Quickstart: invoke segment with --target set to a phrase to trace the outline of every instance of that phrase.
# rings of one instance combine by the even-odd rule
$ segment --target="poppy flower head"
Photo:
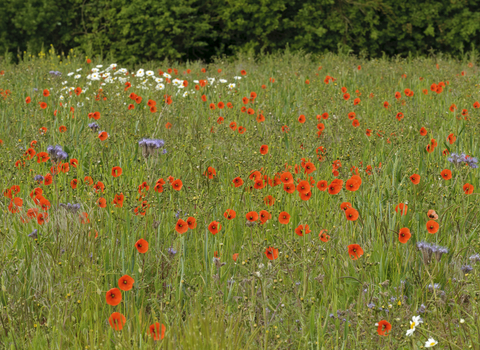
[[[421,178],[420,175],[416,174],[414,174],[410,176],[410,178],[411,182],[415,185],[419,184]]]
[[[161,340],[164,339],[165,332],[166,330],[166,326],[163,324],[159,325],[161,324],[157,322],[156,323],[149,326],[149,333],[155,341]],[[161,332],[160,330],[161,328]]]
[[[252,211],[246,214],[246,219],[251,222],[254,222],[258,220],[258,213],[254,211]]]
[[[123,171],[121,167],[117,166],[115,166],[114,168],[113,166],[111,173],[113,177],[117,177],[121,176]]]
[[[179,234],[181,234],[186,233],[189,227],[188,226],[187,222],[181,219],[179,219],[176,224],[175,229]]]
[[[361,257],[364,253],[363,249],[357,244],[352,244],[348,246],[348,251],[349,255],[352,260],[356,260]]]
[[[260,148],[260,154],[265,155],[268,153],[268,145],[262,145]]]
[[[221,229],[221,224],[219,222],[213,221],[209,224],[208,229],[213,235],[216,235]]]
[[[353,175],[357,177],[353,177],[349,179],[346,182],[346,189],[349,191],[353,192],[357,191],[360,187],[361,183],[361,180],[358,179],[361,178],[357,175]]]
[[[235,218],[236,217],[236,213],[235,211],[231,209],[227,209],[224,214],[224,217],[229,220],[231,220]]]
[[[401,228],[399,231],[399,241],[403,244],[407,243],[411,236],[410,230],[407,228]]]
[[[195,229],[197,225],[196,219],[193,217],[189,217],[186,222],[188,226],[188,228],[193,229]]]
[[[342,202],[340,206],[340,209],[344,211],[348,210],[347,209],[352,207],[352,204],[349,202]]]
[[[343,180],[335,179],[329,184],[328,189],[329,194],[334,195],[338,194],[341,190],[343,186]]]
[[[430,220],[426,223],[427,231],[431,234],[435,234],[437,232],[439,228],[439,224],[435,221],[434,220]]]
[[[324,229],[322,230],[321,230],[319,234],[319,238],[321,241],[326,243],[327,242],[330,240],[330,236],[328,235],[327,234],[328,231]]]
[[[285,184],[292,184],[294,180],[293,179],[293,175],[289,172],[283,172],[280,177],[281,182]]]
[[[387,336],[390,331],[392,327],[390,323],[385,320],[382,320],[378,322],[378,324],[377,333],[382,336]]]
[[[437,220],[438,218],[438,216],[436,212],[434,211],[436,210],[430,210],[427,212],[427,216],[432,220]]]
[[[113,288],[106,292],[106,301],[108,305],[114,306],[118,305],[122,300],[122,298],[121,291],[117,288]]]
[[[238,253],[234,253],[232,256],[232,258],[234,261],[235,263],[237,261],[239,253],[238,255]]]
[[[237,177],[232,180],[234,181],[232,181],[235,187],[239,187],[243,185],[243,180],[239,177]]]
[[[310,228],[309,230],[309,225],[300,225],[295,229],[295,233],[299,236],[303,236],[311,232]]]
[[[445,180],[447,181],[451,179],[452,177],[452,172],[448,169],[444,169],[441,173],[441,177]]]
[[[216,171],[213,167],[209,166],[211,167],[208,167],[205,173],[205,174],[209,179],[213,179],[216,175]]]
[[[284,211],[279,214],[279,222],[282,224],[288,224],[290,220],[290,215],[286,212]]]
[[[347,220],[352,221],[356,221],[358,219],[359,215],[358,211],[355,209],[350,207],[345,210],[345,213]]]
[[[266,223],[267,221],[271,219],[271,215],[268,211],[264,210],[261,210],[259,213],[259,219],[262,224]]]
[[[118,331],[122,330],[126,322],[126,319],[124,315],[118,312],[113,312],[109,318],[109,322],[111,326],[114,330],[118,330]]]
[[[297,191],[303,194],[310,192],[311,188],[311,187],[308,181],[304,180],[301,180],[297,186]]]
[[[142,238],[135,243],[135,246],[138,251],[138,252],[143,254],[147,252],[148,250],[148,242]]]
[[[276,249],[272,247],[268,247],[265,252],[266,257],[270,260],[276,260],[278,257],[278,249]]]
[[[321,191],[326,191],[328,188],[328,182],[325,180],[319,180],[317,184],[317,188]]]
[[[403,203],[399,203],[395,208],[395,210],[398,214],[400,212],[401,215],[406,215],[408,208],[408,206],[407,205]]]
[[[174,180],[171,184],[172,188],[177,191],[180,191],[182,189],[183,185],[182,181],[179,179]]]
[[[299,123],[303,124],[304,122],[305,124],[306,119],[305,114],[304,116],[303,114],[299,116],[298,119]]]
[[[275,198],[273,196],[269,195],[264,198],[264,203],[268,206],[273,206],[275,201]]]
[[[131,290],[135,281],[134,280],[131,276],[127,275],[125,275],[121,277],[120,278],[118,281],[119,288],[124,291],[128,291]]]
[[[98,137],[101,141],[105,141],[108,137],[109,136],[107,132],[103,131],[101,131],[100,133],[99,131]]]
[[[472,194],[474,190],[474,186],[468,183],[466,183],[463,187],[463,189],[464,193],[468,195]]]

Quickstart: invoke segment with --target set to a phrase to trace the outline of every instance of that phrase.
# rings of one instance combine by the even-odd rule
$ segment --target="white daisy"
[[[96,68],[102,68],[104,66],[102,65],[97,65]]]
[[[75,72],[70,72],[66,75],[68,76],[72,76],[74,73]]]
[[[194,80],[193,82],[197,84],[199,83],[199,80]]]
[[[415,328],[410,328],[412,329],[407,330],[406,335],[407,336],[412,336],[415,331]]]
[[[219,79],[219,82],[222,83],[227,83],[227,80],[223,79]]]
[[[82,70],[82,68],[79,68],[75,71],[78,72]]]
[[[185,97],[189,95],[189,92],[187,91],[185,91],[183,95],[183,97]]]
[[[155,90],[163,90],[165,88],[164,84],[157,84],[155,88],[157,89]]]
[[[92,73],[100,72],[99,71],[99,69],[95,68],[93,68],[91,69]]]
[[[232,89],[236,87],[236,84],[235,83],[231,83],[227,86],[231,89]]]
[[[95,73],[91,74],[91,80],[100,80],[100,75],[98,73]]]
[[[171,77],[172,76],[167,73],[165,73],[162,75],[166,78],[170,79]]]
[[[78,79],[82,77],[80,76],[82,75],[78,74],[73,77],[76,79]]]
[[[159,83],[163,82],[163,78],[157,77],[156,79],[155,77],[155,82]]]
[[[235,76],[234,79],[236,80],[240,80],[243,78],[239,76]]]
[[[211,85],[215,82],[215,78],[207,78],[207,80],[208,80],[210,85]]]
[[[149,76],[154,76],[154,72],[150,70],[148,71],[146,71],[146,75]]]
[[[137,77],[143,77],[144,75],[144,69],[139,69],[136,74]]]
[[[432,338],[430,338],[426,341],[425,346],[427,348],[429,348],[434,346],[438,344],[438,342]]]
[[[64,96],[62,95],[61,94],[59,98],[61,99],[59,100],[64,100]]]
[[[113,69],[117,67],[117,64],[116,63],[112,63],[109,67],[109,68]]]

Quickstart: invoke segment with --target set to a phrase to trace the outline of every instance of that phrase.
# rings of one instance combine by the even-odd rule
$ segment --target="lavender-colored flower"
[[[467,274],[473,270],[472,266],[468,265],[463,265],[461,268],[462,272],[465,274]]]
[[[172,257],[176,255],[177,251],[172,247],[171,246],[168,250],[169,255],[173,256]]]
[[[467,156],[465,159],[465,161],[472,169],[478,168],[478,159],[474,157]]]
[[[88,124],[88,126],[91,130],[95,132],[99,130],[99,127],[97,123],[93,122],[93,123]]]
[[[480,255],[477,253],[469,257],[469,261],[470,260],[474,263],[480,261]]]
[[[142,149],[142,155],[145,157],[149,157],[149,156],[154,154],[155,150],[162,148],[165,144],[164,140],[160,139],[152,139],[144,138],[138,142],[139,145]]]
[[[62,73],[59,71],[49,71],[49,74],[53,76],[61,76]]]
[[[45,178],[41,175],[37,175],[34,177],[34,181],[39,182],[39,183],[43,181],[44,179]]]
[[[80,203],[74,204],[69,203],[65,204],[64,203],[60,203],[59,206],[65,208],[67,211],[75,214],[76,213],[81,209],[81,205]]]
[[[68,154],[64,151],[63,150],[61,146],[57,145],[55,147],[53,146],[48,146],[47,149],[47,153],[49,154],[50,158],[53,163],[56,163],[60,161],[65,160],[68,156]]]
[[[367,304],[367,307],[371,309],[374,309],[375,308],[375,304],[374,303],[371,303]]]
[[[176,218],[178,219],[180,215],[181,211],[182,210],[178,210],[175,215]]]
[[[165,149],[163,149],[162,154],[166,154],[167,152],[167,150]]]
[[[423,304],[421,304],[421,305],[417,311],[419,314],[420,312],[420,314],[425,312],[426,308],[427,307]]]
[[[38,88],[33,88],[33,92],[37,92],[38,90]]]
[[[38,237],[38,231],[39,230],[35,229],[27,236],[32,238],[34,239],[37,239]]]
[[[329,315],[330,318],[335,318],[334,314],[332,313],[330,314]]]
[[[457,153],[452,153],[450,157],[447,158],[447,160],[456,166],[459,167],[461,164],[462,163],[466,161],[465,156],[465,155],[463,152],[461,155],[455,154]]]

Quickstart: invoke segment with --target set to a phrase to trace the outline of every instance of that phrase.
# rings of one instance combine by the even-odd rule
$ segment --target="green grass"
[[[479,170],[451,164],[441,151],[480,157],[479,138],[480,109],[472,107],[480,99],[479,68],[474,54],[459,62],[439,56],[434,58],[364,60],[356,57],[332,55],[314,57],[286,52],[282,55],[219,60],[207,67],[199,62],[184,64],[150,62],[140,67],[126,67],[131,75],[111,75],[117,79],[100,87],[100,81],[86,80],[91,68],[101,64],[103,70],[113,62],[94,59],[89,65],[81,55],[58,56],[52,51],[39,57],[25,56],[17,66],[2,61],[0,112],[0,180],[2,192],[18,184],[23,204],[18,214],[9,212],[10,197],[0,197],[1,346],[10,349],[343,349],[421,349],[429,337],[438,341],[437,348],[480,349],[479,308],[479,264],[468,259],[480,250]],[[347,181],[356,167],[363,182],[357,192],[342,189],[336,196],[312,186],[310,200],[302,200],[297,192],[289,194],[280,185],[254,189],[249,176],[254,169],[272,179],[289,167],[295,179],[333,180],[332,163],[341,161],[338,178]],[[34,139],[36,153],[45,152],[49,145],[60,145],[79,165],[55,176],[52,185],[36,185],[34,175],[47,175],[53,163],[28,160],[24,154]],[[177,78],[190,82],[182,91],[164,80],[165,90],[156,90],[153,78],[130,76],[140,68],[154,71],[178,68]],[[37,207],[29,195],[35,187],[43,188],[43,195],[50,203],[48,222],[40,225],[35,217],[27,221],[26,210]],[[106,304],[105,295],[126,273],[136,280],[131,291],[122,292],[123,301],[117,307]],[[143,137],[163,139],[167,153],[144,158],[138,143]],[[448,248],[448,253],[426,265],[416,244],[422,241]],[[267,210],[272,218],[264,225],[246,223],[246,212]],[[178,218],[196,217],[197,227],[181,235],[174,230]],[[147,329],[156,321],[167,326],[164,340],[154,342]],[[122,331],[115,331],[107,321],[115,310],[127,318]],[[439,232],[430,235],[426,227],[430,208],[438,213]],[[347,201],[360,213],[357,221],[348,221],[339,205]],[[241,112],[242,98],[255,91],[257,98],[245,106],[256,111],[253,115]],[[377,334],[376,322],[387,320],[393,327],[387,337]],[[413,315],[424,318],[411,338],[405,335]],[[350,244],[360,244],[365,254],[353,261],[347,252]],[[110,135],[104,142],[87,126],[94,121]],[[399,243],[398,231],[405,226],[413,233],[407,244]],[[317,115],[329,112],[322,135],[317,135]],[[309,159],[317,169],[307,177],[301,166],[302,158]],[[81,203],[79,214],[68,213],[59,203]],[[141,237],[149,242],[149,251],[141,255],[134,246]],[[87,176],[106,185],[98,192],[82,180]],[[183,182],[183,189],[175,192],[168,182],[169,175]],[[122,208],[113,207],[112,198],[122,192],[126,197]],[[269,246],[279,250],[278,259],[270,261],[264,252]],[[221,232],[212,236],[207,227],[213,221],[221,222]],[[215,82],[195,90],[194,80],[216,78]],[[209,104],[233,102],[233,108],[209,110]],[[228,128],[232,120],[247,129],[243,135]],[[312,232],[299,237],[294,229],[306,223]],[[144,200],[149,204],[144,217],[133,212]],[[443,81],[447,85],[439,94],[430,90],[431,84]],[[289,224],[281,224],[277,218],[283,210],[291,215]],[[409,203],[406,216],[394,211],[398,203]],[[166,180],[162,194],[153,190],[158,178]],[[439,175],[444,168],[452,170],[452,178],[446,182]],[[228,221],[223,215],[228,208],[236,211],[236,218]],[[425,151],[432,137],[439,143],[432,153]],[[110,172],[114,166],[120,166],[124,173],[115,179]],[[413,185],[409,178],[414,172],[422,176],[419,185]],[[347,113],[355,112],[360,125],[354,128]],[[146,103],[150,99],[156,101],[157,112],[151,113]],[[319,240],[320,230],[328,229],[329,242]],[[212,180],[203,174],[209,166],[217,171]],[[128,97],[132,91],[143,98],[139,105]],[[474,185],[473,194],[466,195],[462,188],[467,183]],[[236,189],[231,181],[239,175],[245,183]],[[263,203],[267,194],[276,198],[273,207]],[[138,188],[145,180],[150,189],[140,196]],[[87,212],[90,222],[82,224],[78,215]],[[89,119],[88,114],[97,111],[102,115],[99,120]],[[469,263],[474,269],[466,275],[460,268]],[[82,87],[80,96],[63,89]],[[326,149],[322,160],[317,159],[317,147]],[[340,88],[346,87],[351,97],[346,102]],[[96,205],[100,197],[106,198],[106,209]],[[267,155],[259,154],[261,145],[270,146]],[[446,139],[451,132],[457,137],[452,145]],[[172,104],[164,103],[164,94],[172,95]],[[415,96],[405,97],[404,89],[412,89]],[[255,121],[260,112],[266,117],[264,123]],[[132,84],[127,92],[120,76]],[[72,189],[69,182],[78,178],[78,188]],[[61,78],[49,74],[50,70],[61,71]],[[297,122],[302,113],[307,118],[304,124]],[[27,236],[37,228],[38,239]],[[419,134],[423,126],[429,131],[425,137]],[[397,111],[404,113],[404,119],[396,120]],[[41,94],[45,88],[51,93],[47,98]],[[353,100],[358,96],[362,101],[355,107]],[[325,84],[327,74],[336,79]],[[41,100],[49,106],[40,109]],[[438,282],[439,289],[428,288]],[[47,127],[45,136],[38,130]]]

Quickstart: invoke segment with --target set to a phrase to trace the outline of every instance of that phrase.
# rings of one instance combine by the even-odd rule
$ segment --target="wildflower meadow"
[[[0,345],[6,349],[424,349],[480,349],[480,198],[478,159],[480,152],[480,89],[478,58],[474,51],[457,60],[445,56],[369,59],[344,54],[316,56],[290,53],[218,59],[210,63],[149,62],[133,67],[118,65],[113,58],[90,58],[74,52],[59,55],[52,47],[48,52],[20,57],[18,63],[0,61],[0,242]]]

